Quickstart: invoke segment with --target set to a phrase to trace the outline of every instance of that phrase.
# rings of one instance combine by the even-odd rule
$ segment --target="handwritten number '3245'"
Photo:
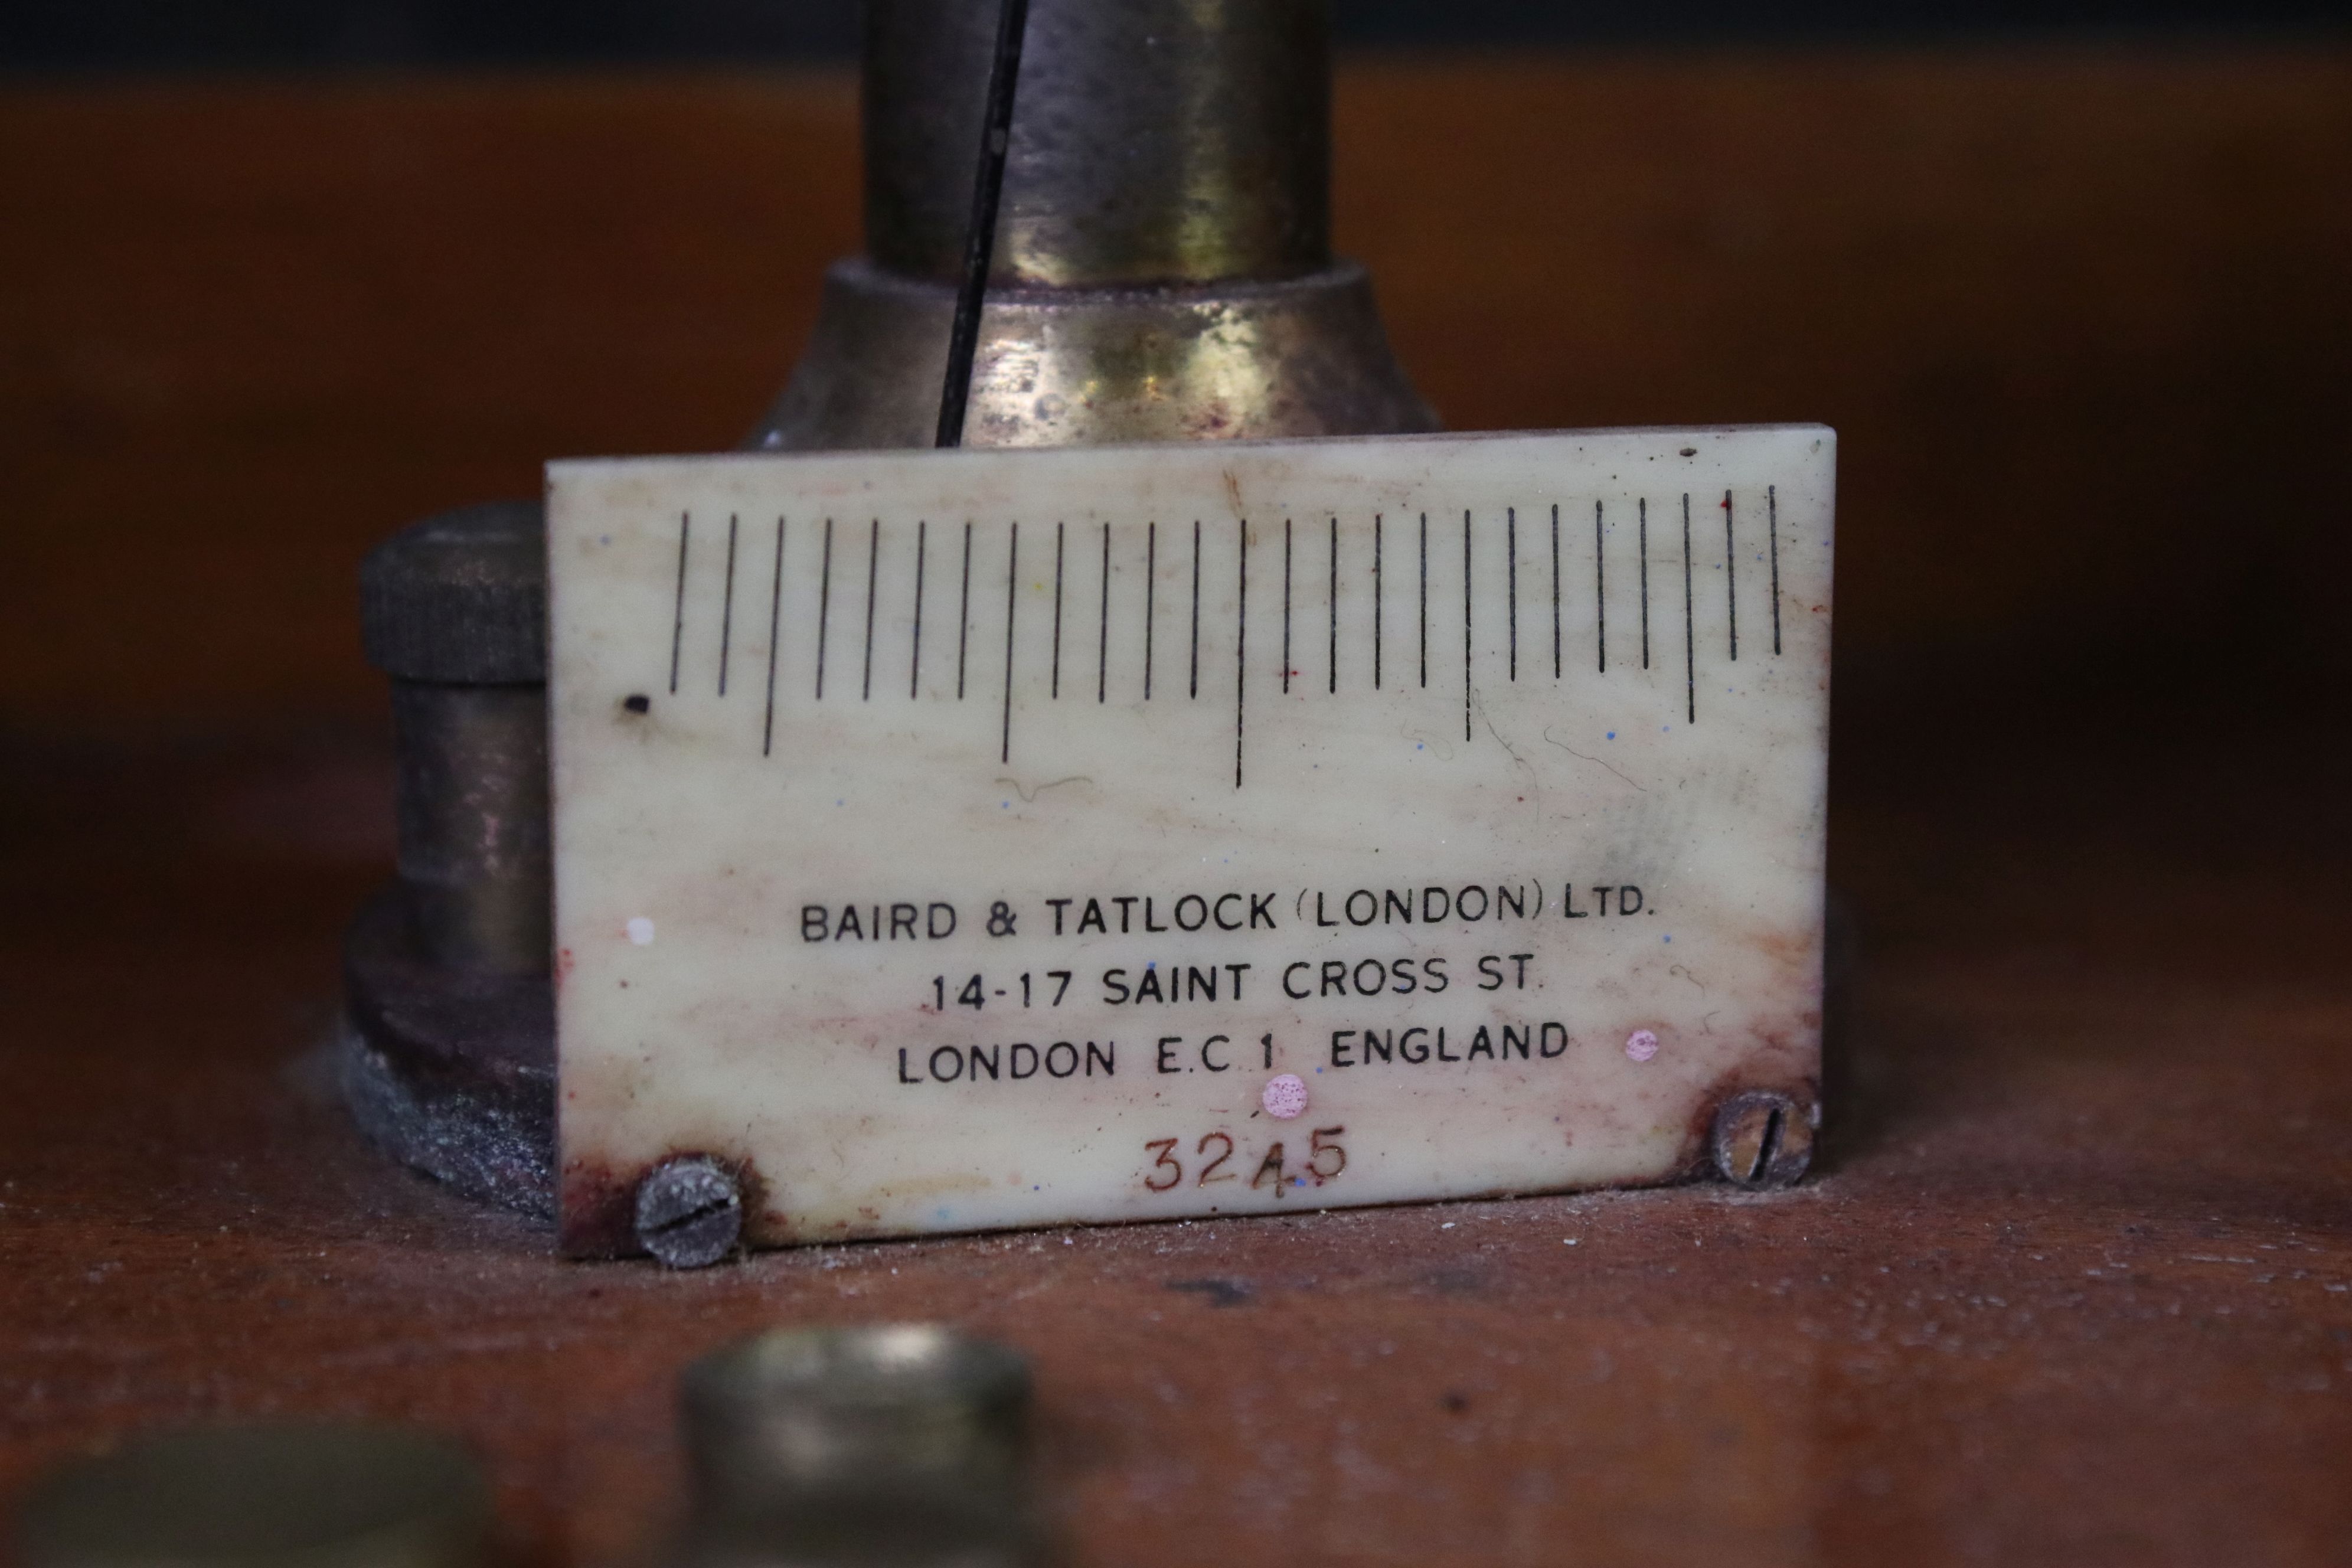
[[[1190,1163],[1178,1153],[1182,1139],[1170,1138],[1146,1142],[1145,1150],[1154,1158],[1141,1172],[1142,1185],[1153,1193],[1169,1193],[1188,1183],[1198,1189],[1244,1179],[1242,1172],[1248,1164],[1229,1167],[1239,1149],[1231,1134],[1217,1130],[1202,1135],[1192,1146]],[[1343,1125],[1312,1130],[1305,1160],[1293,1174],[1283,1141],[1267,1146],[1245,1183],[1250,1189],[1262,1189],[1270,1183],[1277,1198],[1296,1185],[1325,1185],[1346,1169],[1347,1154],[1339,1140],[1347,1131]]]

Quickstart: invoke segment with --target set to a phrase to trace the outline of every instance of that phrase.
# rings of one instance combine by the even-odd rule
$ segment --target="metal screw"
[[[673,1268],[699,1268],[719,1261],[734,1249],[742,1228],[742,1200],[735,1175],[713,1158],[697,1155],[673,1158],[653,1170],[638,1185],[635,1206],[635,1233],[640,1245],[659,1262]]]
[[[1815,1133],[1810,1109],[1786,1094],[1766,1090],[1748,1090],[1732,1096],[1717,1110],[1710,1142],[1714,1164],[1725,1180],[1751,1190],[1781,1188],[1795,1184],[1810,1167]]]

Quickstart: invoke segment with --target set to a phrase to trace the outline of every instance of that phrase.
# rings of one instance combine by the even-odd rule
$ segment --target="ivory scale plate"
[[[635,1183],[666,1157],[709,1153],[742,1175],[753,1244],[1265,1211],[1668,1181],[1697,1171],[1711,1108],[1736,1089],[1780,1088],[1811,1104],[1818,1089],[1834,438],[1801,425],[1094,448],[587,460],[549,468],[562,1233],[572,1252],[628,1250]]]

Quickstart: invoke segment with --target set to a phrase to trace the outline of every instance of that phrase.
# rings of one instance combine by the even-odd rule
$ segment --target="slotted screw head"
[[[1717,1110],[1710,1142],[1714,1165],[1725,1180],[1751,1190],[1776,1189],[1794,1184],[1809,1168],[1813,1151],[1814,1131],[1811,1108],[1782,1093],[1751,1089],[1732,1096]]]
[[[734,1249],[742,1229],[742,1197],[736,1177],[715,1159],[698,1155],[675,1158],[661,1164],[644,1178],[637,1188],[635,1220],[636,1237],[646,1252],[666,1266],[677,1268],[702,1268],[719,1261]]]

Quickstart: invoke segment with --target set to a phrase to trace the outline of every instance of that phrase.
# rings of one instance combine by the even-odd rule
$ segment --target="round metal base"
[[[982,318],[965,436],[968,446],[1025,447],[1406,433],[1434,430],[1438,423],[1396,362],[1381,325],[1368,273],[1358,264],[1342,262],[1299,278],[1178,288],[1013,289],[991,291]],[[789,384],[747,444],[770,450],[919,448],[931,444],[956,294],[952,286],[886,271],[861,258],[833,267],[809,346]]]
[[[340,1077],[345,1099],[361,1128],[389,1154],[473,1197],[547,1219],[554,1216],[554,1019],[552,983],[548,975],[478,973],[426,961],[415,953],[399,890],[389,888],[363,909],[345,939],[347,1010],[340,1049]]]

